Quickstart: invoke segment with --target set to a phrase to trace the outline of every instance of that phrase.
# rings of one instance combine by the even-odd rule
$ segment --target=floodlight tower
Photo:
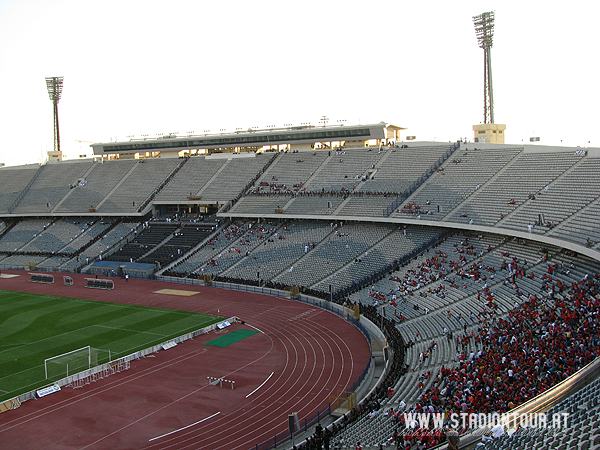
[[[492,11],[483,13],[473,17],[476,35],[479,47],[484,50],[484,119],[482,124],[474,125],[473,129],[475,133],[475,142],[504,143],[504,132],[506,128],[506,124],[495,124],[494,117],[493,92],[491,60],[491,48],[493,44],[493,37],[495,13]]]
[[[494,16],[494,11],[483,13],[473,17],[476,35],[479,47],[484,50],[484,124],[494,123],[493,102],[492,72],[491,63],[491,48],[493,44]]]
[[[46,82],[49,96],[53,103],[54,129],[54,152],[60,152],[60,138],[59,131],[58,108],[58,103],[61,97],[63,86],[63,77],[46,77]]]

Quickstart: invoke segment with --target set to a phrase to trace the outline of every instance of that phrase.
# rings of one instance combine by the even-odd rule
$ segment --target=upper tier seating
[[[202,199],[208,201],[213,201],[224,202],[228,200],[233,199],[243,192],[246,187],[252,180],[262,169],[276,154],[264,153],[266,154],[258,154],[254,157],[234,157],[228,160],[219,173],[217,177],[213,178],[204,188],[201,193]]]
[[[500,227],[527,231],[529,224],[534,225],[532,232],[542,234],[546,233],[553,228],[589,205],[600,197],[600,158],[584,158],[570,170],[566,172],[552,183],[537,193],[522,206],[499,223]],[[539,223],[540,215],[544,223]]]
[[[257,192],[271,192],[271,193],[291,191],[292,192],[302,191],[306,182],[323,163],[328,157],[328,151],[319,150],[314,152],[297,152],[299,153],[288,152],[281,154],[275,161],[256,182],[254,190]]]
[[[156,196],[154,200],[162,202],[183,203],[186,201],[188,196],[197,196],[198,193],[219,170],[227,163],[226,159],[205,158],[204,156],[195,156],[189,158],[178,172],[164,187]]]
[[[117,160],[113,161],[96,162],[88,172],[85,177],[76,186],[72,188],[53,210],[53,212],[60,213],[87,213],[98,208],[107,196],[138,162],[135,160]],[[129,210],[119,211],[117,208],[114,212],[126,213]]]
[[[372,148],[350,148],[341,150],[331,150],[328,157],[310,180],[306,183],[305,187],[307,191],[338,191],[342,189],[351,190],[359,184],[363,175],[367,175],[369,170],[374,168],[385,153]]]
[[[57,163],[51,163],[44,165],[33,185],[26,191],[23,197],[18,203],[13,211],[14,214],[41,213],[49,213],[77,183],[92,166],[92,162],[88,160],[86,161],[72,161]]]
[[[424,174],[429,170],[438,166],[438,162],[449,152],[452,150],[452,146],[447,144],[440,144],[438,145],[411,145],[407,148],[385,147],[381,151],[386,153],[376,167],[372,177],[358,189],[362,191],[377,192],[385,193],[390,192],[400,194],[408,189]]]
[[[228,216],[251,214],[259,216],[278,213],[300,216],[368,217],[398,219],[420,219],[488,226],[526,232],[563,239],[593,248],[600,248],[600,236],[594,221],[600,199],[600,157],[594,152],[496,146],[476,149],[473,144],[462,144],[439,169],[430,174],[454,147],[447,144],[414,146],[407,148],[390,147],[279,153],[196,156],[184,159],[115,160],[100,162],[79,161],[4,168],[0,171],[0,214],[9,215],[84,215],[90,213],[112,215],[137,215],[153,201],[158,204],[223,204],[237,199],[245,193],[229,210]],[[399,204],[404,195],[411,195]]]
[[[0,213],[8,213],[10,208],[30,182],[40,169],[40,166],[36,164],[31,165],[10,167],[3,167],[0,171]]]
[[[524,153],[518,156],[509,167],[472,195],[461,205],[446,216],[445,220],[467,223],[470,218],[477,224],[494,225],[521,205],[528,200],[528,195],[538,193],[581,159],[571,153],[561,152],[548,154],[530,153]]]
[[[118,188],[113,190],[110,194],[106,196],[96,209],[99,212],[111,212],[118,211],[124,214],[132,212],[136,212],[160,184],[164,180],[175,170],[180,161],[174,158],[162,159],[151,158],[147,159],[140,159],[119,183]]]
[[[445,214],[451,211],[468,197],[474,193],[517,156],[522,149],[516,148],[499,148],[479,150],[461,148],[412,195],[405,203],[414,203],[420,208],[416,213],[414,208],[406,208],[401,205],[391,217],[411,217],[415,215],[427,215],[428,220],[441,220]]]

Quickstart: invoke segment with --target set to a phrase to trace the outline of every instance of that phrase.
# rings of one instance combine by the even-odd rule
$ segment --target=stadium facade
[[[279,130],[212,136],[195,136],[92,145],[100,161],[77,161],[4,168],[0,169],[0,267],[97,273],[96,261],[126,261],[154,265],[153,278],[196,283],[214,281],[284,289],[297,286],[302,294],[360,304],[364,314],[390,322],[402,338],[402,369],[388,372],[385,379],[390,392],[379,393],[380,408],[418,404],[425,389],[438,389],[441,370],[463,364],[455,355],[483,352],[486,347],[471,339],[455,346],[448,334],[468,336],[481,328],[482,314],[494,313],[494,319],[509,317],[533,296],[543,297],[549,306],[563,302],[569,310],[573,297],[560,286],[590,286],[582,295],[591,304],[579,317],[586,322],[597,309],[597,275],[600,271],[600,149],[461,143],[399,142],[399,126],[377,125]],[[590,360],[588,353],[558,371],[570,375]],[[389,422],[374,425],[380,435],[392,433]],[[591,354],[598,354],[600,342],[586,341]],[[536,397],[532,393],[518,397],[522,405]],[[347,430],[349,440],[364,435]],[[421,372],[431,372],[421,387]],[[269,147],[272,151],[241,151]],[[135,156],[162,156],[135,160]],[[563,399],[555,395],[552,406]]]

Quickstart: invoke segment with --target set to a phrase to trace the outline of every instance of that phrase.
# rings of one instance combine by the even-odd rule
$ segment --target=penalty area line
[[[273,376],[274,372],[272,372],[266,380],[259,386],[245,397],[246,398],[247,398],[253,394],[253,393],[257,391]]]
[[[214,414],[201,420],[184,427],[159,436],[153,438],[149,440],[149,442],[169,435],[186,429],[193,426],[198,424],[215,416],[221,413],[219,412],[218,412]]]

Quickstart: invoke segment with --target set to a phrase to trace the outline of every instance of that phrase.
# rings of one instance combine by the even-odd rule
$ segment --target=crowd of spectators
[[[395,307],[397,302],[402,303],[407,297],[414,296],[415,292],[428,285],[440,280],[445,280],[450,286],[456,286],[455,278],[449,276],[453,271],[460,277],[471,276],[478,280],[478,272],[476,264],[468,266],[469,260],[483,254],[477,253],[474,247],[470,242],[469,235],[465,235],[461,241],[453,244],[456,255],[451,257],[442,250],[435,250],[433,256],[416,263],[413,267],[404,270],[404,276],[392,275],[388,279],[398,283],[396,288],[385,293],[372,288],[369,293],[375,306],[380,302],[389,302]],[[445,299],[445,285],[441,282],[437,287],[431,288],[426,292],[420,292],[420,296],[434,295]],[[491,251],[493,247],[489,246],[487,252]]]
[[[489,303],[490,311],[479,314],[479,326],[476,331],[456,337],[457,365],[453,367],[442,366],[427,389],[423,391],[411,412],[424,413],[444,413],[447,417],[453,413],[500,413],[509,411],[552,387],[580,369],[600,355],[600,273],[593,277],[587,275],[569,286],[551,277],[558,269],[567,274],[569,270],[558,264],[549,264],[538,294],[519,294],[514,297],[523,299],[506,317],[501,318],[496,315],[493,303]],[[433,430],[417,428],[408,434],[404,434],[401,448],[430,448],[439,442]],[[517,273],[522,276],[519,268],[513,259],[509,280]],[[493,299],[491,293],[487,290],[488,299]]]
[[[266,196],[309,197],[340,197],[344,199],[351,197],[355,198],[370,197],[398,197],[401,193],[390,191],[371,191],[355,190],[356,186],[349,188],[343,187],[335,190],[322,188],[321,190],[307,190],[301,184],[295,185],[293,189],[289,189],[285,184],[269,184],[251,189],[245,194],[249,196]]]
[[[468,242],[470,238],[466,237],[455,246],[458,257],[453,261],[443,252],[437,249],[435,256],[417,264],[406,272],[405,279],[391,277],[399,283],[398,292],[409,293],[443,277],[443,283],[459,288],[462,281],[483,283],[476,295],[482,310],[471,314],[472,323],[479,323],[471,330],[457,333],[455,340],[451,332],[447,332],[448,341],[456,344],[456,365],[443,366],[437,371],[424,373],[419,380],[418,400],[410,412],[433,413],[477,413],[506,412],[540,394],[577,371],[600,355],[600,275],[586,276],[569,284],[558,276],[572,277],[573,264],[548,262],[548,251],[542,248],[539,260],[532,263],[512,255],[507,251],[499,252],[503,258],[501,267],[485,264],[481,256],[493,250],[491,246],[478,251]],[[398,427],[389,443],[403,449],[430,448],[445,440],[445,433],[439,430],[415,428],[406,433],[403,416],[391,410],[384,413],[393,417]],[[341,421],[342,428],[366,414],[378,414],[374,406],[392,391],[393,387],[407,369],[402,362],[385,380],[379,389],[357,409]],[[489,285],[497,274],[498,282],[514,288],[515,307],[504,317],[499,317],[494,291]],[[361,305],[361,314],[379,324],[382,320],[375,305]],[[536,280],[537,292],[524,293],[519,286],[524,278]],[[396,293],[392,290],[387,294],[371,290],[371,296],[382,301],[390,300],[393,305]],[[530,269],[534,266],[545,266],[545,273],[537,277]],[[394,321],[383,319],[386,335],[394,332],[387,328],[388,324],[395,329]],[[428,351],[435,352],[437,345],[434,340]],[[405,344],[402,340],[402,349],[413,343]]]
[[[433,209],[429,209],[420,205],[416,203],[412,202],[413,203],[407,203],[397,210],[397,212],[401,212],[407,214],[416,215],[418,219],[423,215],[433,215],[437,212]],[[429,199],[426,203],[427,206],[431,205]]]

